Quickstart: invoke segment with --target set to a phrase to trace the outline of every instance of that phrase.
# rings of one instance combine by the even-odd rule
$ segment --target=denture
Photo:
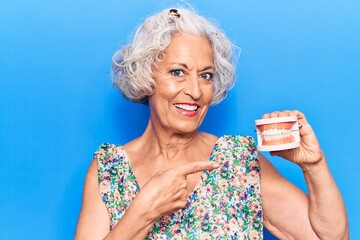
[[[271,118],[256,120],[255,121],[258,143],[257,149],[260,151],[275,151],[295,148],[300,146],[299,126],[297,120],[297,116],[291,116],[287,117],[283,117]]]

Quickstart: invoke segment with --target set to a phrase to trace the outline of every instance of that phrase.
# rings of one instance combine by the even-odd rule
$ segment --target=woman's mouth
[[[196,104],[182,103],[176,103],[174,105],[176,109],[179,113],[188,117],[193,117],[197,115],[199,111],[198,111],[200,107]]]

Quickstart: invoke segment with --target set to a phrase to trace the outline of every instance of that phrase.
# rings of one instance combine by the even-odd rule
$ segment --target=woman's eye
[[[213,79],[213,73],[212,73],[206,72],[208,73],[203,73],[199,76],[202,78],[209,81]]]
[[[171,70],[170,73],[171,75],[177,77],[181,77],[185,75],[184,71],[180,69],[173,69],[175,70]]]

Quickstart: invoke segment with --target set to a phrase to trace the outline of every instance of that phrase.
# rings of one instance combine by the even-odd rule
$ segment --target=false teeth
[[[263,137],[265,141],[269,141],[283,138],[290,137],[291,137],[291,130],[287,129],[282,129],[270,128],[272,129],[264,130],[265,131],[261,132],[261,136]]]
[[[289,117],[283,117],[255,120],[256,129],[258,141],[257,149],[260,151],[273,151],[289,149],[299,147],[300,143],[299,128],[296,116],[291,116]]]

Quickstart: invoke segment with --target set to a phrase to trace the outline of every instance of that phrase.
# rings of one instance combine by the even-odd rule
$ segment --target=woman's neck
[[[190,152],[200,146],[202,141],[204,137],[204,134],[198,131],[190,133],[184,134],[175,133],[169,130],[166,130],[160,127],[155,127],[150,120],[145,131],[139,140],[144,143],[150,143],[151,149],[152,154],[157,155],[162,155],[166,159],[174,159],[174,157],[180,154],[186,154],[186,152]]]

